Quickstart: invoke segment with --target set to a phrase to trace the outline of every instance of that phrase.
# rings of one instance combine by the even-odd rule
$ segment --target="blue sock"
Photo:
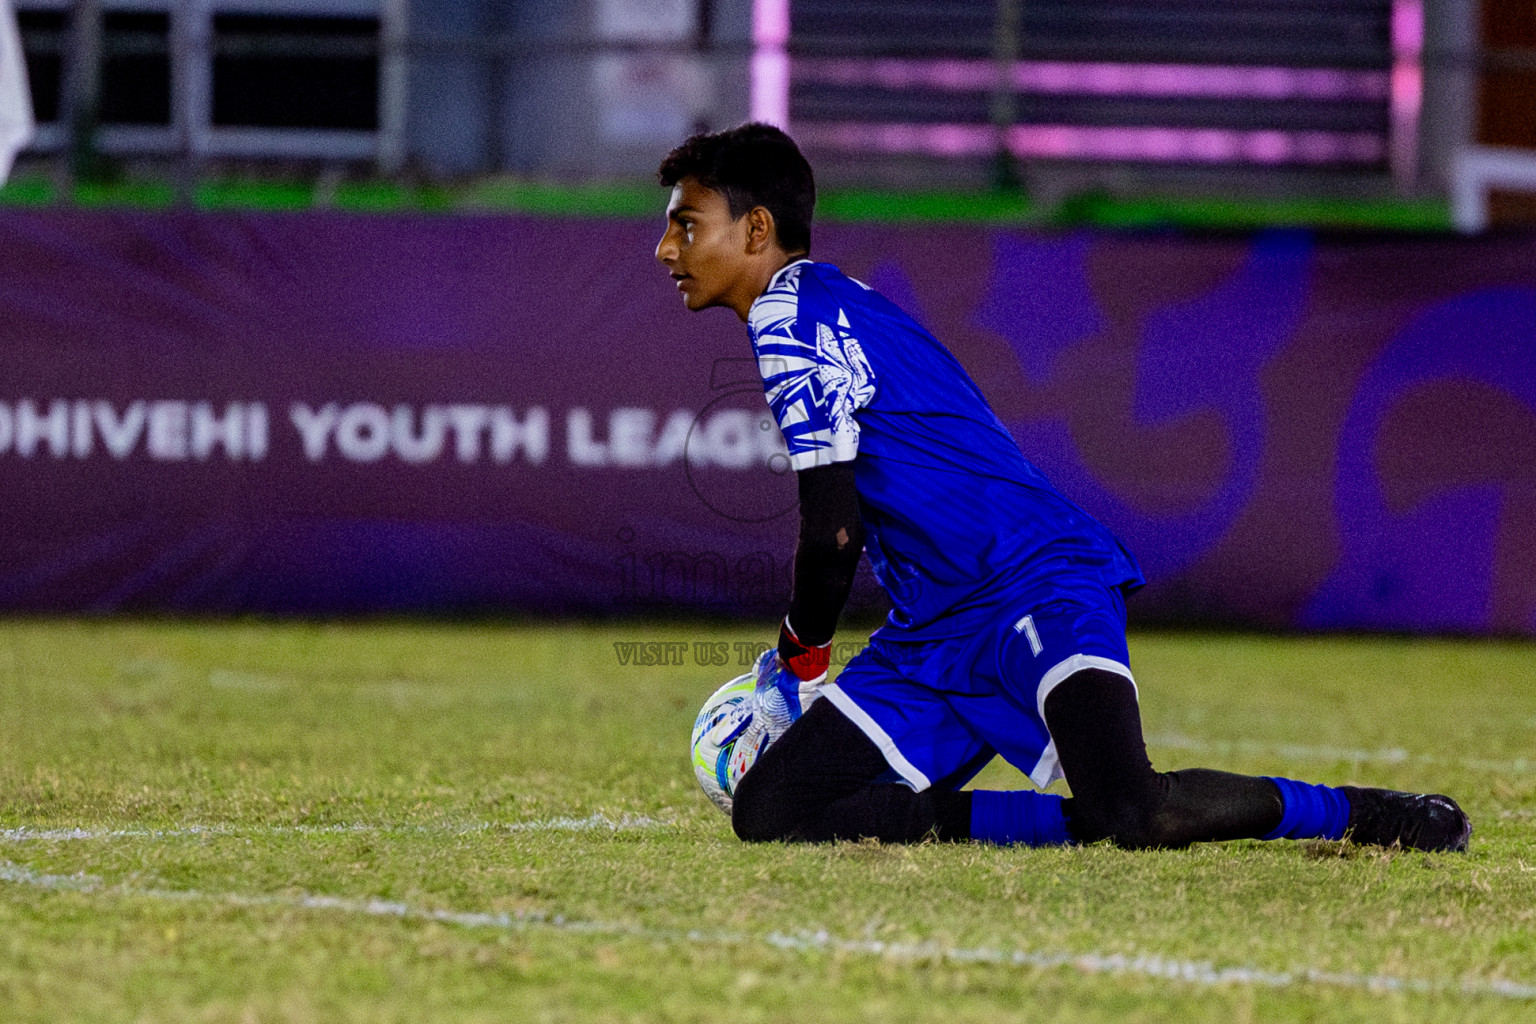
[[[973,791],[971,835],[974,840],[1001,845],[1049,846],[1070,844],[1071,840],[1066,827],[1061,796],[1023,790],[1019,791]]]
[[[1334,840],[1342,839],[1348,825],[1350,809],[1348,798],[1341,790],[1323,785],[1314,785],[1284,778],[1266,777],[1279,788],[1283,806],[1282,820],[1270,834],[1261,837],[1266,840],[1283,838],[1298,839],[1320,838]]]

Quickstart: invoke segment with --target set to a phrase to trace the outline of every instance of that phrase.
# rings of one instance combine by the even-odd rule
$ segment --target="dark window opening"
[[[103,15],[101,86],[98,119],[103,123],[164,125],[171,122],[169,19],[166,14],[110,12]],[[59,120],[63,109],[66,55],[71,41],[68,12],[25,10],[16,12],[21,35],[35,119],[42,124]]]
[[[285,128],[376,129],[378,121],[378,21],[374,18],[328,18],[221,15],[214,18],[213,123],[217,125]]]
[[[103,20],[103,59],[99,116],[102,123],[165,125],[171,123],[171,78],[169,44],[169,17],[162,13],[114,13],[105,14]]]
[[[67,36],[67,17],[63,11],[22,10],[16,12],[21,38],[35,118],[40,123],[58,121],[61,104],[63,61]]]
[[[1485,144],[1536,148],[1536,74],[1528,62],[1536,53],[1536,5],[1488,3],[1484,6],[1482,16],[1482,45],[1493,52],[1494,61],[1482,72],[1479,93],[1479,141]]]

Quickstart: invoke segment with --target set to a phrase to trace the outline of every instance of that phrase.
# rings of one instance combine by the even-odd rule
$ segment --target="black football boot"
[[[1451,798],[1436,794],[1415,794],[1382,789],[1341,786],[1351,805],[1346,836],[1356,843],[1430,851],[1466,851],[1472,830],[1470,820]]]

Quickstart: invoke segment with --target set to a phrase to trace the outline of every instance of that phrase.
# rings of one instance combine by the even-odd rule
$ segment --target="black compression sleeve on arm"
[[[863,548],[864,536],[852,462],[841,462],[797,472],[800,510],[800,536],[795,558],[793,589],[788,619],[798,639],[805,645],[818,646],[832,640],[838,618],[849,594]]]

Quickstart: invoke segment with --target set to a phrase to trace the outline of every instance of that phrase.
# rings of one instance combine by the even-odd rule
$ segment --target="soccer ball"
[[[696,777],[708,798],[729,817],[732,808],[733,796],[740,779],[775,738],[757,702],[755,674],[746,673],[731,680],[715,691],[706,701],[695,722],[692,733],[691,756]]]
[[[820,681],[800,681],[778,663],[775,651],[771,647],[760,655],[752,670],[727,682],[709,697],[696,719],[691,738],[691,757],[696,776],[707,797],[727,815],[731,814],[734,793],[740,780],[771,744],[783,734],[820,695]]]

